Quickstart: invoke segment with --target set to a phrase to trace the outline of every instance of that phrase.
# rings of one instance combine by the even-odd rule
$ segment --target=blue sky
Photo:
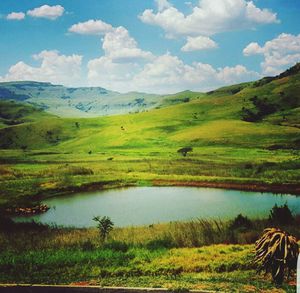
[[[300,2],[295,0],[202,0],[198,1],[160,0],[79,0],[75,1],[67,0],[30,1],[2,0],[0,4],[0,55],[0,81],[21,80],[48,81],[69,86],[100,86],[110,89],[124,92],[133,90],[162,93],[170,93],[187,89],[205,91],[224,85],[256,79],[268,75],[275,75],[292,65],[300,61]]]

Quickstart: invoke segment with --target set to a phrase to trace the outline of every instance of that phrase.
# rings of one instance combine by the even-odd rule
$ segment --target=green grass
[[[300,122],[299,118],[300,72],[293,75],[282,76],[269,82],[263,81],[226,87],[206,94],[187,92],[165,97],[165,107],[141,113],[92,118],[60,118],[24,104],[0,101],[0,208],[12,206],[30,206],[48,197],[81,190],[111,188],[130,185],[150,185],[159,184],[194,185],[205,183],[235,184],[239,188],[264,186],[267,191],[277,186],[286,187],[289,192],[299,194],[300,170]],[[253,243],[267,223],[260,221],[254,230],[230,232],[226,224],[209,223],[205,222],[175,223],[150,227],[118,228],[112,232],[107,246],[100,246],[96,229],[27,229],[0,233],[0,282],[22,282],[67,283],[84,281],[93,284],[121,286],[151,286],[172,288],[221,289],[228,291],[256,292],[260,290],[272,292],[276,290],[268,278],[258,276],[251,262]],[[251,99],[255,96],[277,104],[276,112],[264,116],[258,123],[247,122],[242,120],[242,107],[255,110]],[[176,152],[181,147],[192,147],[193,151],[185,157]],[[299,238],[300,234],[299,228],[292,226],[289,230]],[[281,290],[291,292],[295,289],[293,285],[285,285]]]
[[[107,149],[102,152],[89,154],[80,152],[68,153],[45,151],[33,151],[5,150],[1,151],[2,163],[0,170],[0,205],[9,205],[40,200],[44,197],[75,190],[84,190],[86,186],[93,185],[97,188],[108,188],[129,185],[152,185],[159,181],[180,183],[184,185],[189,182],[213,182],[234,183],[241,184],[267,184],[272,188],[272,184],[284,184],[288,186],[297,186],[300,180],[299,166],[300,166],[299,152],[282,149],[269,151],[265,149],[255,148],[209,146],[193,147],[193,151],[184,158],[177,153],[177,147],[161,148]]]
[[[4,128],[0,130],[2,150],[0,150],[1,169],[0,174],[0,204],[39,194],[50,194],[62,192],[70,187],[77,188],[85,184],[113,182],[114,187],[117,180],[121,185],[132,184],[139,184],[147,181],[149,185],[155,180],[234,182],[239,183],[260,183],[271,184],[275,183],[296,184],[300,181],[299,161],[300,153],[298,145],[300,130],[296,127],[289,125],[287,120],[283,126],[272,116],[269,121],[250,123],[241,120],[239,112],[245,95],[252,96],[253,89],[247,88],[233,96],[209,95],[198,100],[144,113],[85,119],[71,119],[51,117]],[[184,158],[177,153],[178,148],[191,145],[194,151]],[[85,174],[75,174],[78,168],[87,168],[92,172]],[[27,147],[26,151],[19,150],[23,146]]]
[[[116,228],[112,231],[106,243],[101,243],[97,229],[54,228],[25,224],[20,224],[0,232],[0,245],[2,249],[0,253],[0,282],[7,283],[85,284],[111,286],[162,287],[173,289],[187,288],[194,289],[222,290],[227,292],[231,292],[239,290],[243,292],[257,292],[261,290],[276,290],[269,275],[259,275],[253,262],[254,254],[254,248],[253,241],[258,238],[262,228],[269,224],[264,220],[256,220],[251,229],[230,228],[230,223],[222,222],[217,223],[206,221],[178,222],[151,226]],[[293,226],[283,227],[295,235],[300,234],[298,219]],[[278,292],[292,292],[296,288],[291,284],[285,283],[281,288],[277,288]],[[294,275],[290,281],[294,282]]]

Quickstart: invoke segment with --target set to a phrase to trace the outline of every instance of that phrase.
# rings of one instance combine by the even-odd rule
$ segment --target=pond
[[[43,223],[60,225],[64,226],[85,227],[95,226],[95,222],[91,219],[95,216],[109,216],[116,226],[144,225],[181,220],[188,220],[197,218],[210,219],[220,219],[225,220],[232,219],[240,213],[251,218],[258,218],[267,217],[271,208],[276,204],[280,205],[287,203],[293,213],[300,214],[300,198],[292,195],[276,195],[271,193],[249,192],[209,188],[183,187],[131,187],[129,188],[80,193],[52,198],[42,201],[50,207],[50,210],[43,214],[26,217],[16,217],[15,220],[20,221],[29,221],[34,220]]]

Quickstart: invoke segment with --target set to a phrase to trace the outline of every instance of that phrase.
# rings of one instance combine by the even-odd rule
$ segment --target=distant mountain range
[[[13,100],[27,103],[45,110],[50,113],[63,117],[92,117],[108,115],[121,114],[136,112],[142,112],[151,109],[189,101],[202,95],[203,94],[187,91],[172,95],[159,95],[135,92],[131,92],[123,94],[118,92],[112,91],[99,87],[90,87],[70,88],[59,85],[54,85],[50,83],[27,81],[19,81],[17,82],[10,82],[0,83],[0,100]]]

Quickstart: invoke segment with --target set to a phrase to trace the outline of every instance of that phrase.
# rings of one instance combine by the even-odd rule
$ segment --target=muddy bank
[[[49,210],[49,208],[48,206],[44,204],[39,204],[41,205],[38,205],[30,207],[23,207],[7,208],[5,211],[6,214],[13,215],[31,215],[40,214],[45,212]]]
[[[179,186],[202,187],[213,188],[230,189],[246,191],[266,192],[270,192],[280,194],[289,194],[300,195],[300,184],[275,184],[253,183],[239,183],[219,182],[197,181],[187,181],[167,180],[163,180],[153,180],[152,183],[155,186]]]

